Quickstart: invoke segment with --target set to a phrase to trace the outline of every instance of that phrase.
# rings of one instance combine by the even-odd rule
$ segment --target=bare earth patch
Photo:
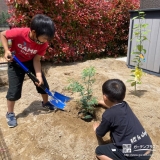
[[[64,88],[69,84],[68,79],[72,78],[79,80],[83,69],[90,66],[94,66],[96,70],[96,81],[93,86],[93,90],[96,97],[102,98],[101,87],[104,81],[111,78],[118,78],[124,81],[127,87],[127,92],[125,100],[127,101],[139,119],[150,136],[155,147],[155,150],[151,160],[159,160],[160,154],[160,110],[159,106],[160,102],[160,77],[147,74],[143,79],[143,84],[138,86],[138,95],[134,95],[134,88],[129,85],[131,84],[126,82],[130,77],[130,70],[123,61],[118,61],[114,59],[108,58],[106,59],[100,59],[92,60],[80,63],[76,63],[60,65],[54,65],[50,63],[46,63],[43,65],[47,79],[50,85],[50,90],[60,92],[74,98],[73,100],[66,104],[65,111],[49,112],[45,111],[41,106],[41,98],[39,94],[37,94],[34,85],[30,79],[24,80],[22,98],[15,104],[15,111],[18,122],[18,126],[12,129],[7,126],[5,117],[6,111],[6,98],[5,98],[8,86],[4,85],[0,87],[0,106],[1,110],[0,115],[0,127],[4,141],[8,149],[4,150],[0,149],[0,153],[7,152],[9,153],[12,160],[96,160],[94,152],[97,145],[98,145],[96,137],[92,127],[93,122],[85,122],[77,117],[78,107],[76,101],[79,97],[78,93],[72,94]],[[104,111],[101,107],[96,109],[97,120],[101,120],[101,116]],[[107,134],[105,138],[109,138],[109,134]]]

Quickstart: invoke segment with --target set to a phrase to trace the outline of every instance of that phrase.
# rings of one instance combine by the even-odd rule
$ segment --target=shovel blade
[[[60,93],[56,92],[54,92],[54,96],[62,102],[65,103],[69,101],[70,99],[71,101],[71,98]]]
[[[50,98],[50,103],[55,106],[55,107],[59,109],[64,110],[64,108],[66,104],[64,103],[60,100],[52,96],[51,100]]]

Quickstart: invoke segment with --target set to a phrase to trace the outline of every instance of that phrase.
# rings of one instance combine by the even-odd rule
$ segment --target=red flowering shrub
[[[112,0],[112,2],[110,4],[109,12],[108,17],[110,20],[109,22],[112,27],[112,32],[114,36],[114,39],[108,42],[106,46],[105,53],[109,55],[116,56],[121,55],[125,55],[127,52],[128,35],[129,29],[129,21],[130,19],[129,10],[134,10],[139,8],[139,4],[140,4],[139,0]]]
[[[86,0],[34,0],[7,0],[7,4],[11,7],[10,11],[11,17],[8,21],[11,26],[18,26],[20,27],[29,26],[31,18],[38,13],[47,15],[52,18],[55,23],[56,27],[56,33],[55,37],[52,41],[47,53],[45,56],[45,59],[54,60],[61,61],[59,60],[72,61],[81,60],[85,57],[92,57],[92,55],[98,55],[103,52],[107,55],[117,56],[121,52],[125,49],[128,36],[129,20],[129,14],[128,10],[132,10],[139,7],[139,2],[136,0]]]

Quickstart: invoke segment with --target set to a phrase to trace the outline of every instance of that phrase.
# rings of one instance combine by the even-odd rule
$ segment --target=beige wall
[[[160,0],[140,0],[140,8],[142,9],[155,8],[160,8]]]

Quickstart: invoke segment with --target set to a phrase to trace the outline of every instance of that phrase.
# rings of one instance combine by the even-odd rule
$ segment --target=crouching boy
[[[99,145],[96,149],[96,155],[98,159],[103,160],[149,160],[151,156],[152,152],[152,143],[150,138],[146,131],[144,129],[140,122],[129,106],[124,100],[126,91],[126,87],[125,85],[121,80],[117,79],[111,79],[109,80],[108,80],[102,85],[103,101],[100,101],[100,104],[107,108],[106,109],[102,116],[102,120],[100,124],[96,122],[94,123],[93,127],[96,134],[98,138],[102,138],[106,133],[110,131],[110,135],[112,143],[105,144],[103,145]]]

